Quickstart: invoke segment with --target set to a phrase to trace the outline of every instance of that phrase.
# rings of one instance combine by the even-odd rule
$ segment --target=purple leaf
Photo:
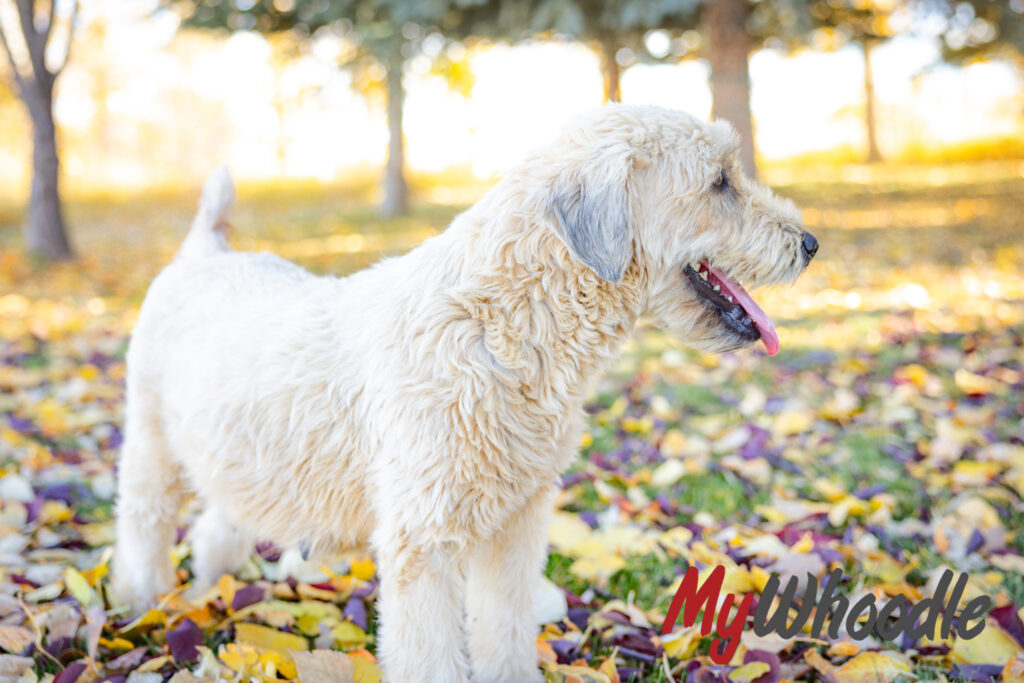
[[[980,549],[985,544],[985,539],[978,529],[974,529],[968,542],[967,552],[974,552]]]
[[[346,602],[344,609],[344,616],[365,631],[368,621],[365,605],[362,599],[353,597]]]
[[[30,433],[34,430],[34,426],[32,422],[14,415],[10,415],[8,418],[8,423],[13,430],[21,434],[26,434]]]
[[[237,611],[243,609],[248,606],[261,602],[264,598],[265,592],[262,587],[250,584],[243,587],[235,592],[231,606],[233,610]]]
[[[998,665],[977,665],[955,664],[951,672],[951,676],[956,679],[970,681],[976,683],[994,683],[999,680],[1003,667]]]
[[[999,625],[1004,630],[1016,640],[1019,645],[1024,646],[1024,624],[1018,614],[1016,603],[1015,602],[1005,606],[993,609],[989,612],[989,616],[993,618]]]
[[[372,579],[364,585],[359,586],[352,591],[351,596],[354,597],[358,597],[362,598],[367,597],[374,593],[378,585],[378,579]]]
[[[856,497],[863,500],[869,499],[885,491],[887,487],[885,483],[880,483],[857,490],[852,494]]]
[[[745,444],[739,449],[739,455],[743,458],[747,460],[753,459],[763,454],[765,446],[769,439],[770,433],[766,430],[753,425],[748,425],[748,429],[751,435]]]
[[[86,661],[80,660],[70,664],[54,678],[53,683],[74,683],[87,667]]]
[[[746,652],[743,662],[746,664],[753,662],[760,662],[770,665],[770,670],[761,676],[753,680],[757,683],[778,683],[781,679],[781,661],[777,654],[761,650],[751,650]]]
[[[567,612],[567,618],[571,621],[582,631],[586,630],[590,614],[590,610],[583,607],[570,607]]]
[[[279,560],[282,553],[281,549],[271,542],[258,542],[255,549],[261,558],[269,562],[276,562]]]
[[[577,645],[571,641],[563,640],[550,640],[548,642],[557,656],[559,664],[568,664],[575,660],[578,650]]]
[[[617,667],[617,672],[620,679],[623,683],[629,683],[633,681],[638,681],[642,680],[642,670],[632,667]]]
[[[199,658],[198,646],[203,644],[203,635],[201,629],[190,619],[185,618],[175,629],[166,632],[166,639],[172,655],[176,661],[182,662],[195,661]]]

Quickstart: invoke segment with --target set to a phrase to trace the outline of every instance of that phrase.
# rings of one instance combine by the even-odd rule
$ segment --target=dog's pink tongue
[[[768,317],[741,285],[731,280],[720,271],[708,265],[708,271],[719,280],[720,286],[726,290],[750,317],[761,336],[762,341],[770,356],[776,355],[779,349],[779,340],[774,326]]]

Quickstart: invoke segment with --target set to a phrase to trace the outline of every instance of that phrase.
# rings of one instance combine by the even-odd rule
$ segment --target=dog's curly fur
[[[381,582],[379,654],[390,681],[510,681],[539,680],[531,593],[544,565],[546,525],[560,476],[576,454],[583,423],[583,402],[645,314],[685,342],[711,352],[750,344],[730,329],[684,278],[684,267],[705,258],[736,279],[753,286],[792,280],[804,269],[799,215],[792,205],[742,177],[733,132],[726,123],[705,124],[679,111],[613,105],[579,119],[559,140],[515,169],[445,231],[409,253],[343,279],[315,276],[273,255],[232,252],[224,236],[233,190],[225,171],[208,180],[197,219],[177,258],[154,281],[142,308],[128,356],[126,438],[120,463],[116,579],[120,591],[140,605],[173,588],[176,579],[169,558],[179,506],[193,492],[205,508],[192,533],[196,580],[207,583],[236,568],[257,537],[292,547],[303,541],[329,553],[369,542],[377,553]]]

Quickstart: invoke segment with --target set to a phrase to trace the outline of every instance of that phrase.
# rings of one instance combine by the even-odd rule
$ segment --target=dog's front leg
[[[380,592],[380,651],[385,680],[391,683],[401,683],[413,681],[435,681],[439,683],[462,683],[469,680],[468,658],[465,651],[463,598],[465,582],[459,556],[448,546],[410,544],[410,540],[418,534],[397,533],[383,538],[376,542],[381,583]]]
[[[491,538],[483,539],[470,557],[467,586],[467,612],[470,633],[469,637],[474,683],[521,683],[544,680],[538,668],[535,642],[539,627],[536,609],[536,593],[547,549],[547,532],[555,490],[546,486],[510,515],[505,527]]]

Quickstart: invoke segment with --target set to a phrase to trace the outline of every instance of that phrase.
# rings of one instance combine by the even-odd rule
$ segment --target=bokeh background
[[[756,294],[778,326],[783,351],[702,356],[646,327],[591,401],[581,459],[564,478],[546,571],[569,605],[548,604],[537,656],[553,681],[1023,680],[1024,519],[1024,4],[1019,0],[603,0],[374,2],[323,0],[0,0],[0,640],[0,676],[22,681],[340,680],[376,681],[373,558],[364,551],[307,563],[292,549],[258,545],[245,569],[204,595],[177,592],[134,621],[108,590],[116,457],[122,439],[124,351],[147,284],[171,258],[186,233],[203,177],[225,162],[241,186],[232,240],[237,248],[274,251],[320,273],[344,275],[438,233],[507,169],[576,113],[610,100],[657,104],[730,120],[741,134],[747,170],[799,204],[822,249],[798,284]],[[852,638],[845,623],[835,637],[778,639],[747,633],[728,667],[710,663],[710,638],[680,624],[668,637],[658,631],[681,572],[725,564],[728,591],[761,593],[767,574],[820,578],[841,567],[846,598],[926,600],[944,569],[969,572],[966,596],[988,595],[995,606],[980,637]],[[191,578],[187,529],[196,509],[183,510],[176,559],[183,585]]]

